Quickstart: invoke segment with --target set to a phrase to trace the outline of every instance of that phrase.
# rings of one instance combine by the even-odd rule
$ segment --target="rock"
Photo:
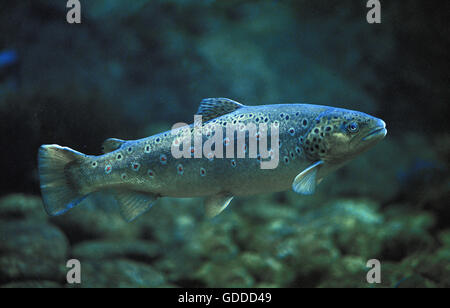
[[[0,286],[0,288],[62,288],[60,287],[62,286],[55,282],[51,281],[41,280],[43,281],[37,281],[29,280],[31,281],[26,281],[14,282],[3,285]]]
[[[51,218],[50,221],[64,231],[72,244],[87,240],[102,239],[113,239],[117,240],[121,239],[125,240],[138,237],[139,229],[137,223],[128,223],[120,216],[116,202],[113,197],[105,194],[95,194],[90,196],[77,206],[67,213],[63,215]]]
[[[4,197],[0,199],[0,220],[9,220],[30,219],[44,221],[46,221],[48,217],[45,212],[41,198],[37,196],[33,196],[22,194],[12,194]]]
[[[232,288],[249,288],[254,286],[254,278],[250,275],[248,271],[237,262],[226,263],[214,262],[207,262],[201,266],[199,270],[194,274],[194,277],[203,281],[204,281],[207,287],[214,288],[226,286]]]
[[[63,277],[64,268],[67,260],[68,248],[68,241],[64,234],[57,228],[49,224],[27,221],[20,221],[16,222],[9,222],[0,224],[0,251],[1,255],[0,260],[0,282],[7,282],[18,279],[45,279],[57,281]]]
[[[288,268],[284,266],[282,262],[272,257],[262,253],[245,252],[239,256],[239,261],[242,265],[254,278],[256,282],[263,282],[263,284],[278,286],[283,284]]]
[[[10,254],[49,260],[54,261],[64,260],[66,258],[68,250],[68,242],[66,236],[56,227],[46,223],[21,221],[17,222],[12,222],[2,223],[0,226],[0,251],[4,254]]]
[[[435,224],[433,216],[425,212],[413,212],[408,207],[396,205],[392,205],[390,209],[385,212],[386,222],[379,234],[382,241],[382,246],[378,258],[382,260],[396,261],[400,261],[408,256],[425,251],[431,251],[437,248],[437,243],[433,238],[429,231]]]
[[[161,251],[158,245],[145,241],[133,240],[129,241],[125,240],[126,241],[93,241],[83,242],[73,247],[72,252],[73,257],[80,260],[89,260],[112,259],[125,258],[150,263],[160,256]]]
[[[149,265],[137,262],[126,260],[106,260],[102,261],[93,261],[81,262],[81,285],[70,285],[70,287],[95,288],[145,288],[162,287],[166,285],[166,280],[162,274]]]
[[[49,280],[57,282],[64,281],[66,273],[66,260],[52,261],[42,258],[38,256],[34,257],[30,256],[18,256],[9,254],[0,256],[0,283],[8,283],[20,280]]]
[[[352,288],[357,287],[368,287],[373,286],[367,282],[366,278],[368,269],[366,265],[367,260],[357,256],[345,256],[330,265],[329,272],[326,277],[319,285],[319,287],[326,288],[343,288],[348,287]]]

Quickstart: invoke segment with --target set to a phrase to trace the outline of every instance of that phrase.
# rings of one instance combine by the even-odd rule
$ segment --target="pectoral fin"
[[[208,218],[212,218],[216,216],[222,212],[229,204],[234,197],[230,194],[217,194],[219,195],[214,195],[209,197],[205,199],[204,203],[205,207],[205,211],[206,215]]]
[[[297,175],[292,185],[293,190],[297,193],[305,195],[311,195],[315,193],[315,189],[318,182],[317,175],[318,171],[323,163],[323,161],[318,161]]]
[[[123,218],[128,222],[132,221],[147,211],[152,207],[153,203],[157,198],[157,196],[150,194],[146,194],[138,192],[125,190],[120,190],[112,192],[119,205],[120,212]]]

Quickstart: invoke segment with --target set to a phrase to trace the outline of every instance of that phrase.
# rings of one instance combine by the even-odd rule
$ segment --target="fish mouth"
[[[383,127],[379,127],[373,130],[366,136],[361,140],[366,141],[374,139],[381,139],[385,137],[387,133],[387,128],[386,130],[385,126],[381,126]]]

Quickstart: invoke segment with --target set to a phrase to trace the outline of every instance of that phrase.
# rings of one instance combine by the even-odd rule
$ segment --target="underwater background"
[[[66,261],[75,258],[82,262],[82,287],[450,287],[450,236],[449,29],[450,1],[381,1],[382,24],[368,24],[366,1],[314,1],[298,0],[244,1],[144,0],[122,1],[107,0],[81,1],[82,24],[67,24],[65,0],[34,0],[30,1],[2,1],[0,5],[0,79],[1,175],[0,196],[0,287],[74,287],[66,282]],[[235,199],[227,210],[211,221],[205,218],[201,199],[162,198],[148,213],[130,224],[122,220],[111,197],[98,194],[61,217],[48,217],[43,209],[37,172],[37,150],[41,144],[61,144],[88,154],[100,154],[103,140],[110,137],[137,139],[167,130],[176,122],[191,122],[201,99],[208,97],[227,97],[248,105],[288,103],[312,103],[348,108],[372,114],[386,121],[388,136],[375,147],[325,179],[314,196],[304,197],[291,191]],[[369,284],[366,280],[368,259],[378,259],[381,263],[381,284]]]

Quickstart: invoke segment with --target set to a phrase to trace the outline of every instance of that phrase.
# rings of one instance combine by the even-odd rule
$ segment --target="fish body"
[[[87,155],[56,145],[42,145],[39,151],[39,169],[43,199],[47,211],[51,216],[64,213],[92,193],[100,191],[111,192],[116,198],[125,219],[131,221],[146,211],[158,197],[204,197],[207,216],[215,216],[227,207],[233,197],[280,191],[291,189],[301,194],[313,194],[317,184],[328,174],[371,147],[386,135],[385,123],[381,120],[360,112],[325,106],[297,104],[246,106],[225,98],[203,99],[197,114],[202,117],[202,122],[189,125],[180,125],[176,129],[138,140],[126,141],[112,138],[105,141],[103,146],[105,154],[99,156]]]

